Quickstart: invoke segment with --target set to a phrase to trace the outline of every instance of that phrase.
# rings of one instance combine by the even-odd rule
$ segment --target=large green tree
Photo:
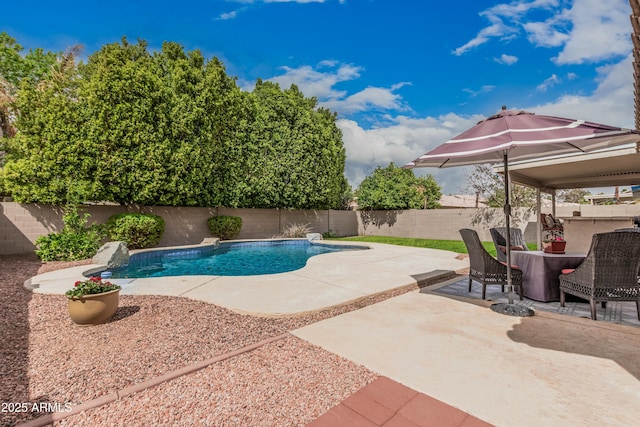
[[[106,45],[89,57],[86,64],[59,60],[53,73],[39,84],[21,88],[18,94],[19,115],[18,124],[19,133],[12,142],[9,162],[4,172],[7,187],[17,201],[61,204],[76,200],[169,205],[297,208],[337,208],[347,186],[344,177],[345,153],[335,114],[318,106],[315,99],[305,97],[295,86],[282,91],[277,84],[258,82],[253,92],[242,91],[217,58],[206,61],[199,51],[186,52],[176,43],[164,43],[160,52],[150,53],[144,40],[134,44],[123,38],[121,42]]]
[[[398,167],[392,162],[385,168],[377,167],[372,173],[363,180],[356,192],[356,196],[359,209],[364,210],[389,210],[412,209],[431,209],[439,207],[439,200],[441,196],[441,189],[431,174],[420,178],[416,177],[412,170]]]
[[[166,175],[165,171],[171,151],[170,142],[170,101],[157,63],[147,50],[144,42],[132,44],[123,39],[121,43],[105,45],[99,52],[90,56],[88,62],[79,67],[81,78],[81,86],[78,93],[83,115],[82,131],[78,135],[77,145],[83,145],[85,160],[94,159],[94,167],[86,178],[94,182],[85,197],[91,200],[107,200],[116,202],[149,204],[158,199],[165,185]]]
[[[245,143],[248,123],[250,117],[248,95],[242,92],[233,79],[226,74],[223,64],[215,58],[207,62],[198,51],[185,53],[177,43],[164,43],[161,55],[155,55],[160,64],[166,86],[168,102],[170,106],[168,127],[171,150],[169,162],[166,169],[168,181],[165,191],[160,198],[159,204],[180,205],[222,206],[236,207],[235,185],[241,169],[240,160]]]
[[[323,108],[317,108],[316,98],[306,98],[295,85],[283,91],[277,84],[258,80],[253,92],[255,107],[248,143],[244,147],[244,162],[239,204],[243,206],[295,208],[336,208],[340,206],[341,197],[348,186],[344,177],[345,154],[341,132],[335,124],[336,115]]]
[[[87,153],[92,147],[81,138],[84,121],[83,104],[78,98],[78,88],[79,82],[76,68],[71,57],[66,57],[54,65],[52,72],[37,84],[22,84],[18,93],[16,104],[17,120],[16,125],[20,132],[7,143],[7,162],[3,171],[5,188],[17,201],[60,204],[78,199],[78,193],[85,193],[85,188],[90,186],[92,181],[90,174],[94,169],[95,159],[90,158]]]
[[[0,75],[10,86],[10,90],[15,92],[23,81],[27,81],[36,82],[49,74],[53,65],[57,62],[61,55],[60,53],[46,52],[41,48],[31,49],[25,54],[23,54],[24,48],[13,38],[5,32],[0,32]]]
[[[23,55],[24,48],[13,38],[5,32],[0,32],[0,152],[5,150],[3,137],[12,137],[15,133],[13,119],[17,113],[15,105],[15,96],[21,84],[35,84],[50,73],[60,54],[46,52],[42,49],[32,49]],[[0,159],[1,167],[4,159]]]

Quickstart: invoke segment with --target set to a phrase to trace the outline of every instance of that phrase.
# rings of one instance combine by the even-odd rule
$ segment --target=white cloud
[[[346,175],[349,181],[354,188],[378,166],[385,167],[391,162],[401,166],[414,159],[477,123],[483,116],[463,117],[452,113],[439,117],[428,117],[419,119],[402,116],[393,117],[391,125],[370,129],[364,129],[356,121],[344,119],[336,121],[338,126],[342,131],[347,155]],[[463,168],[456,168],[445,170],[427,168],[414,170],[417,175],[432,174],[441,185],[451,189],[452,193],[457,191],[464,180]]]
[[[227,2],[233,3],[248,4],[275,3],[296,3],[300,4],[317,3],[324,3],[328,0],[227,0]],[[239,13],[244,11],[248,8],[246,7],[233,11],[220,14],[215,20],[226,20],[235,19]],[[338,0],[339,4],[346,4],[346,0]]]
[[[507,4],[498,4],[480,13],[480,15],[484,17],[489,21],[490,25],[480,30],[476,36],[462,46],[454,50],[454,54],[458,56],[462,55],[472,49],[482,45],[495,38],[503,40],[509,40],[517,36],[522,26],[520,21],[529,11],[537,9],[549,9],[558,5],[558,0],[534,0],[532,1],[517,1]]]
[[[612,0],[605,2],[598,0],[576,0],[571,8],[566,14],[567,18],[571,23],[571,29],[563,49],[555,60],[559,64],[568,64],[600,61],[627,55],[632,47],[629,24],[630,6],[627,0]]]
[[[307,65],[301,66],[297,68],[286,67],[281,67],[284,72],[284,74],[269,78],[268,80],[277,83],[283,88],[287,88],[293,84],[297,85],[304,94],[309,97],[316,97],[319,99],[339,99],[346,96],[346,91],[341,90],[337,90],[333,87],[339,83],[357,79],[360,75],[362,68],[349,64],[340,64],[334,61],[325,60],[320,63],[316,69]]]
[[[477,36],[462,46],[455,49],[453,52],[456,56],[462,55],[468,51],[481,45],[487,42],[492,38],[497,37],[504,37],[508,35],[512,35],[517,31],[512,27],[507,26],[500,22],[495,22],[490,26],[485,28],[480,31]]]
[[[462,89],[462,91],[467,93],[471,95],[471,97],[476,97],[476,96],[488,93],[494,90],[495,89],[495,85],[484,85],[478,90],[474,90],[467,88]]]
[[[533,45],[543,47],[559,47],[566,43],[570,39],[569,35],[559,30],[566,24],[566,20],[562,19],[557,16],[542,22],[533,22],[525,23],[523,27],[527,33],[527,38]]]
[[[548,90],[549,88],[558,84],[562,81],[561,80],[556,74],[552,74],[549,78],[545,79],[546,80],[535,88],[539,91],[544,92]]]
[[[615,64],[598,68],[598,86],[593,93],[581,96],[577,95],[565,95],[550,103],[532,106],[526,109],[542,114],[555,115],[587,120],[620,127],[635,128],[634,119],[634,103],[633,84],[632,65],[633,58],[630,54],[627,58]]]
[[[306,96],[318,98],[319,104],[332,110],[344,114],[351,114],[364,111],[381,110],[392,110],[399,111],[409,109],[403,102],[401,96],[394,92],[411,83],[403,82],[395,84],[388,88],[380,87],[368,87],[348,96],[346,90],[336,90],[335,86],[340,83],[349,81],[359,78],[363,68],[349,64],[341,64],[335,61],[326,60],[319,63],[315,68],[305,65],[297,68],[283,67],[284,74],[267,79],[277,83],[283,88],[287,88],[292,84],[296,84]]]
[[[576,73],[570,72],[563,78],[559,77],[556,73],[553,74],[536,87],[537,91],[545,92],[549,89],[561,83],[566,80],[569,81],[574,80],[579,77]],[[597,79],[599,80],[602,78],[600,77]]]
[[[403,104],[401,95],[393,93],[395,89],[402,87],[400,83],[399,85],[394,85],[390,88],[370,87],[347,97],[343,99],[334,99],[322,102],[322,105],[330,109],[346,114],[378,109],[391,110],[405,110],[409,108]]]
[[[226,20],[235,19],[240,11],[242,11],[242,9],[238,9],[240,10],[230,11],[232,12],[223,13],[216,18],[216,20]]]
[[[503,54],[498,58],[494,58],[495,62],[506,65],[512,65],[518,62],[519,58],[515,56],[504,54]]]
[[[494,39],[510,40],[522,32],[526,33],[528,41],[538,47],[561,48],[560,52],[554,60],[558,64],[576,64],[606,60],[626,55],[632,49],[629,34],[629,22],[630,6],[628,0],[574,0],[570,8],[564,8],[564,3],[557,0],[536,0],[532,1],[517,1],[507,4],[499,4],[484,11],[479,14],[489,20],[489,25],[479,31],[475,37],[453,51],[454,55],[461,55]],[[534,20],[527,14],[535,11],[537,16],[547,13],[546,19]]]

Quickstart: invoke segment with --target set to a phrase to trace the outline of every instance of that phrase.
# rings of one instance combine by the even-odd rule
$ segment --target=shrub
[[[242,227],[242,220],[240,217],[232,216],[226,216],[222,215],[209,218],[207,222],[212,235],[218,237],[222,240],[231,240],[237,237]]]
[[[282,233],[282,237],[289,238],[305,238],[307,234],[311,232],[311,229],[308,224],[299,224],[293,223],[295,224],[289,224]]]
[[[332,230],[329,230],[329,231],[322,233],[323,238],[328,239],[335,238],[339,238],[341,237],[339,233]]]
[[[37,248],[35,252],[38,257],[44,261],[71,261],[87,259],[95,255],[101,244],[104,238],[104,232],[102,226],[98,225],[86,226],[90,215],[87,213],[81,217],[75,205],[66,205],[63,217],[64,226],[61,231],[38,237],[35,243]]]
[[[150,214],[130,213],[113,214],[107,221],[107,227],[109,239],[113,241],[125,241],[129,249],[139,249],[152,247],[158,244],[164,231],[165,224],[163,218],[159,216]]]

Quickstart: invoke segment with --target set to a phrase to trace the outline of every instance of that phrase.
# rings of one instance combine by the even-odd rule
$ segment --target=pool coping
[[[417,286],[421,280],[433,280],[437,277],[444,277],[469,266],[468,260],[448,251],[365,242],[317,241],[313,244],[323,244],[366,247],[370,250],[328,253],[311,257],[303,268],[289,272],[255,276],[180,276],[138,279],[110,279],[122,286],[121,295],[159,295],[185,297],[218,305],[240,313],[271,317],[299,315],[349,303],[381,293],[409,286]],[[75,281],[84,279],[85,275],[105,269],[105,265],[89,264],[40,274],[25,281],[24,287],[36,293],[49,294],[64,294]],[[200,244],[130,251],[132,255],[143,251],[185,248],[197,248],[213,244],[204,242]],[[235,240],[232,242],[277,240],[273,239]]]

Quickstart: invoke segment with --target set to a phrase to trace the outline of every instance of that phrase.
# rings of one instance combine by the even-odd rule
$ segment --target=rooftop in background
[[[586,201],[587,200],[593,205],[612,204],[616,204],[616,194],[595,194],[593,195],[588,195],[584,197]],[[640,197],[636,196],[631,192],[620,192],[617,198],[620,204],[640,204]]]
[[[476,206],[476,195],[443,195],[439,202],[442,208],[484,208],[488,206],[485,200],[479,199]],[[543,208],[550,208],[552,204],[551,200],[543,198],[541,201]],[[559,201],[556,201],[556,206],[579,206],[579,203],[567,203]]]
[[[471,208],[488,207],[484,200],[479,199],[476,195],[442,195],[439,201],[442,208]]]

